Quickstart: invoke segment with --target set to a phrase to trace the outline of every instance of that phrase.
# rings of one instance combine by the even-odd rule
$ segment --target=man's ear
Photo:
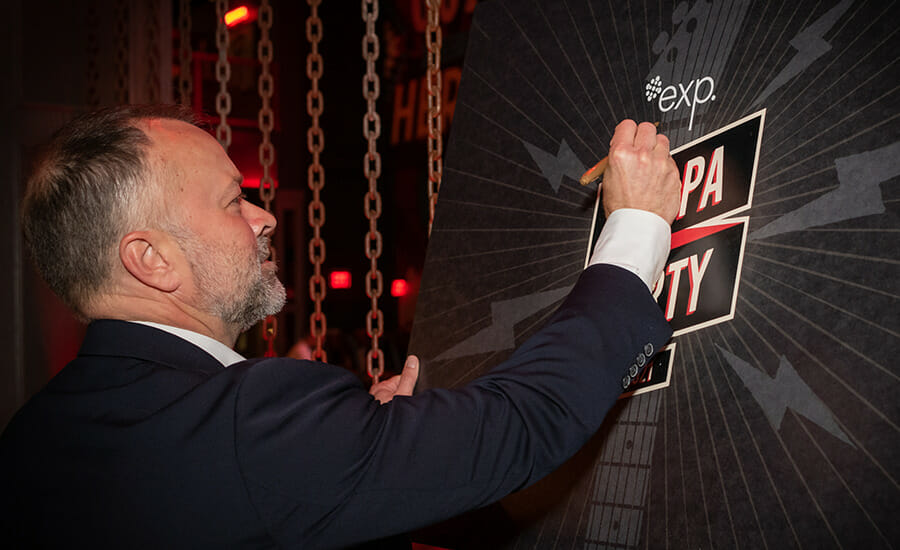
[[[120,242],[119,249],[120,259],[124,267],[135,279],[148,286],[164,292],[172,292],[180,287],[181,281],[180,276],[174,265],[172,256],[173,250],[168,246],[168,242],[157,232],[147,231],[134,231],[124,236]]]

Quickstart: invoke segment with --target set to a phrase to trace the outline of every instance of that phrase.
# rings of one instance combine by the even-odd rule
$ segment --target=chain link
[[[232,133],[227,121],[227,116],[231,110],[231,97],[227,88],[227,83],[230,79],[231,70],[228,58],[229,37],[224,18],[227,8],[227,0],[216,0],[217,27],[215,35],[218,52],[218,59],[215,66],[216,78],[219,84],[219,90],[216,97],[216,110],[219,116],[219,124],[216,129],[216,138],[226,151],[230,146],[232,138]]]
[[[428,234],[430,238],[439,190],[442,178],[442,123],[441,100],[442,94],[441,61],[442,37],[440,22],[440,0],[425,0],[427,4],[427,20],[426,33],[427,61],[426,82],[428,105],[428,184],[429,215]]]
[[[320,156],[324,148],[324,134],[320,125],[320,119],[324,106],[324,99],[319,88],[319,81],[323,72],[323,60],[318,48],[322,38],[322,23],[317,10],[322,0],[306,0],[312,10],[306,22],[306,35],[311,47],[307,59],[306,71],[311,84],[307,94],[307,110],[312,123],[307,133],[307,146],[313,158],[308,170],[308,184],[313,196],[308,208],[308,219],[314,233],[309,243],[309,257],[314,269],[309,281],[309,292],[314,304],[314,310],[310,319],[310,331],[316,341],[313,358],[323,362],[327,361],[327,355],[323,347],[323,343],[327,330],[327,320],[322,308],[322,303],[326,293],[325,279],[322,274],[322,266],[326,256],[325,243],[320,234],[325,222],[325,207],[320,195],[325,183],[325,172]]]
[[[365,252],[370,261],[370,269],[366,281],[366,292],[371,301],[371,310],[366,319],[367,332],[371,340],[371,348],[368,352],[366,361],[367,371],[374,383],[378,383],[384,369],[384,356],[379,347],[379,339],[384,333],[384,317],[378,306],[378,300],[383,290],[383,279],[377,263],[382,251],[382,237],[377,227],[377,221],[381,214],[381,197],[377,189],[377,181],[381,173],[381,158],[377,150],[377,139],[381,133],[381,121],[376,109],[376,101],[380,94],[380,81],[375,69],[377,59],[379,55],[379,44],[376,32],[376,23],[379,9],[378,0],[362,0],[362,17],[366,24],[366,33],[362,43],[362,54],[366,62],[366,73],[363,79],[363,95],[367,102],[367,112],[363,120],[363,134],[368,143],[368,149],[364,159],[364,173],[369,185],[364,204],[365,213],[369,221],[369,230],[365,239]],[[372,283],[377,283],[374,289]]]
[[[258,81],[258,92],[261,99],[261,106],[258,117],[258,124],[263,137],[259,149],[259,159],[263,172],[260,182],[259,195],[267,212],[271,212],[271,203],[275,199],[276,189],[270,170],[275,158],[275,148],[271,141],[271,133],[274,127],[274,116],[271,106],[271,99],[273,94],[274,82],[270,67],[273,57],[273,45],[269,34],[272,26],[273,14],[269,0],[262,0],[258,10],[258,23],[260,30],[260,39],[257,46],[257,54],[261,67],[261,71]],[[277,319],[271,315],[263,321],[263,338],[267,344],[266,356],[275,357],[274,344],[277,337]],[[275,249],[271,247],[271,257],[276,257]]]
[[[261,65],[261,73],[258,80],[258,92],[263,102],[257,118],[262,135],[262,141],[259,147],[259,160],[263,170],[259,191],[259,195],[267,211],[271,211],[270,203],[274,200],[276,192],[274,182],[270,171],[275,158],[275,149],[270,137],[274,126],[274,117],[271,105],[271,99],[273,94],[274,82],[270,67],[273,57],[273,45],[269,34],[272,24],[272,8],[268,0],[262,0],[258,12],[258,22],[261,34],[257,49],[258,59]]]
[[[116,77],[115,90],[116,102],[120,104],[129,104],[129,13],[127,0],[117,0],[114,6],[114,11],[115,23],[114,32],[116,47],[116,53],[115,57],[116,65]]]
[[[190,0],[180,0],[179,29],[180,42],[179,55],[180,66],[179,83],[179,89],[181,104],[185,106],[190,106],[191,102],[192,88],[192,56],[191,35],[192,21],[191,19]]]

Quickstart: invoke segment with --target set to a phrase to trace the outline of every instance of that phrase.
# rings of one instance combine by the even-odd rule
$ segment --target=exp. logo
[[[694,115],[697,106],[716,99],[715,92],[715,83],[712,77],[708,76],[689,81],[687,85],[680,83],[663,87],[662,78],[658,75],[645,85],[645,96],[650,103],[656,101],[658,109],[664,113],[678,109],[683,106],[691,109],[688,131],[692,130]]]

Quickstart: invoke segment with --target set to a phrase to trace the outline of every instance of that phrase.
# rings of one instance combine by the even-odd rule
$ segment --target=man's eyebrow
[[[232,179],[229,185],[223,189],[222,194],[222,198],[229,201],[233,199],[235,187],[237,187],[238,192],[243,193],[242,184],[244,180],[243,175],[237,175],[232,177]]]

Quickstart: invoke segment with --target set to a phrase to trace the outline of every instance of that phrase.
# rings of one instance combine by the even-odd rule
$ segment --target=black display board
[[[423,360],[422,387],[458,387],[502,361],[546,320],[577,278],[602,219],[594,219],[597,186],[580,187],[578,177],[606,153],[615,124],[623,118],[660,122],[660,131],[669,136],[684,178],[683,209],[673,228],[673,249],[664,276],[654,291],[677,332],[672,342],[623,397],[596,438],[559,472],[489,511],[504,520],[492,532],[463,523],[452,539],[467,547],[502,545],[511,548],[880,548],[900,546],[900,391],[900,217],[900,148],[897,3],[872,0],[761,2],[727,0],[679,2],[588,0],[493,0],[480,5],[475,12],[410,346]]]

